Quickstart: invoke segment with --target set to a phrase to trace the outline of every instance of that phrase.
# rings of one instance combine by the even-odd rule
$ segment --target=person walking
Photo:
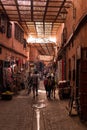
[[[28,94],[32,93],[31,92],[32,86],[32,73],[29,73],[28,80]]]
[[[48,79],[47,88],[48,86],[48,99],[51,99],[51,95],[52,85],[51,76],[49,76]]]
[[[33,98],[35,98],[35,96],[38,96],[38,78],[37,71],[35,71],[35,72],[32,76],[32,84],[33,94]]]
[[[48,96],[48,79],[45,75],[44,81],[44,85],[46,93],[47,98]]]
[[[55,99],[55,97],[56,85],[55,78],[53,75],[51,79],[52,85],[51,89],[52,95]]]

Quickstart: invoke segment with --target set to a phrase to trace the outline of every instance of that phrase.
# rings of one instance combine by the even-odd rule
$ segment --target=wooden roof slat
[[[66,13],[62,11],[64,10],[62,9],[68,9],[71,5],[71,0],[42,0],[19,0],[21,1],[15,0],[0,0],[0,7],[1,13],[4,13],[11,21],[15,21],[19,22],[22,27],[26,33],[32,35],[36,37],[47,37],[55,36],[59,26],[64,22],[65,22],[65,18],[64,20],[61,16],[62,13]],[[38,51],[43,54],[51,55],[51,50],[53,55],[54,55],[54,48],[52,44],[50,45],[45,43],[45,47],[43,47],[40,43]],[[51,26],[46,26],[49,25]],[[39,51],[42,50],[41,52]],[[40,25],[42,26],[39,26]]]

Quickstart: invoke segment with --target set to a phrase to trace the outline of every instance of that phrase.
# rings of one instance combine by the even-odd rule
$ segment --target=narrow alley
[[[12,100],[7,101],[1,100],[0,101],[0,130],[87,130],[87,125],[86,123],[82,123],[78,116],[74,116],[70,117],[66,108],[67,104],[68,104],[68,100],[60,100],[58,96],[58,92],[56,89],[56,98],[51,100],[48,100],[46,97],[45,91],[44,89],[43,82],[41,79],[39,87],[39,96],[34,99],[33,100],[32,91],[28,96],[27,94],[27,90],[25,90],[19,91],[19,94],[15,96],[13,96]]]

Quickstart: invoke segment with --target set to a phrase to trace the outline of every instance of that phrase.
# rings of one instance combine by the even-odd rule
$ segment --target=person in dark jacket
[[[48,98],[51,99],[51,95],[52,85],[51,76],[49,76],[48,79],[47,88],[48,86]]]
[[[33,93],[33,98],[35,98],[35,96],[38,96],[38,76],[36,71],[32,76],[32,81]]]
[[[48,79],[45,75],[44,84],[45,89],[46,93],[47,98],[48,96]]]
[[[29,73],[28,82],[28,94],[30,94],[32,86],[32,75],[33,74]]]
[[[54,75],[51,79],[52,86],[51,89],[52,95],[55,99],[55,95],[56,85],[55,78]]]

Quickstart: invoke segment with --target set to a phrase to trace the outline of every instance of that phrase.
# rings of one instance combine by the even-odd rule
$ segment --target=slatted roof
[[[60,27],[61,23],[64,23],[65,21],[65,15],[67,14],[67,10],[70,6],[71,0],[0,0],[0,12],[4,12],[8,17],[11,21],[18,21],[20,23],[24,30],[28,35],[32,35],[34,37],[39,37],[44,38],[44,37],[48,39],[50,37],[55,37],[58,29]],[[46,50],[48,49],[48,53],[51,54],[50,52],[52,49],[53,51],[53,45],[50,45],[45,44],[45,48],[43,52],[41,52],[46,54]],[[44,45],[39,44],[39,47],[37,48],[43,48]],[[50,47],[48,46],[52,46]],[[51,48],[51,50],[49,49]]]

